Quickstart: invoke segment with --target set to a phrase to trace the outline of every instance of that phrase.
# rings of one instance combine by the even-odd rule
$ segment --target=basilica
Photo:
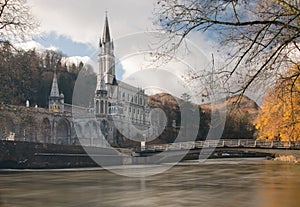
[[[144,136],[143,131],[149,127],[149,108],[147,104],[147,96],[144,89],[133,86],[116,79],[115,66],[114,43],[111,37],[108,19],[106,14],[104,25],[103,34],[100,38],[98,57],[99,71],[97,75],[97,83],[92,108],[87,110],[96,117],[98,127],[101,128],[101,132],[109,144],[114,144],[118,145],[127,138],[137,140]],[[49,110],[56,113],[64,113],[68,105],[64,103],[64,95],[59,92],[56,74],[54,74],[49,100]]]

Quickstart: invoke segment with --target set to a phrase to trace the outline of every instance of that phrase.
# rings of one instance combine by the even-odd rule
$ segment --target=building
[[[97,118],[107,129],[107,138],[110,143],[116,143],[118,144],[123,141],[124,136],[132,138],[136,137],[135,140],[139,140],[138,136],[145,136],[137,131],[145,130],[149,124],[148,120],[149,110],[147,103],[147,96],[142,88],[138,88],[130,85],[116,79],[115,69],[114,43],[110,35],[110,31],[107,14],[106,16],[104,25],[103,34],[99,41],[99,53],[98,55],[99,73],[97,77],[97,83],[94,101],[94,111]]]
[[[96,117],[97,123],[95,123],[85,116],[79,121],[81,126],[78,135],[79,140],[88,145],[92,143],[97,146],[103,146],[103,136],[109,144],[121,146],[127,138],[137,141],[146,139],[147,130],[149,125],[148,116],[149,118],[149,108],[147,104],[147,96],[142,88],[138,88],[116,79],[115,70],[114,44],[110,34],[108,19],[106,14],[103,32],[103,34],[100,38],[99,43],[99,51],[98,56],[99,72],[97,75],[97,82],[92,109],[83,109],[84,113],[86,111],[95,117]],[[70,107],[68,104],[64,104],[64,98],[63,93],[59,94],[56,73],[54,73],[53,81],[49,99],[49,107],[50,111],[57,113],[67,112]],[[97,128],[101,129],[102,136],[99,137],[95,131],[97,132]],[[87,134],[94,137],[91,141]]]

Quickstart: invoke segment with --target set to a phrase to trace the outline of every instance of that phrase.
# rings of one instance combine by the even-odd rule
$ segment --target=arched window
[[[101,100],[100,105],[100,113],[103,114],[104,112],[104,104],[103,100]]]
[[[97,99],[96,104],[96,114],[99,114],[99,101]]]
[[[135,97],[135,103],[137,104],[138,101],[136,100],[138,100],[136,95]]]

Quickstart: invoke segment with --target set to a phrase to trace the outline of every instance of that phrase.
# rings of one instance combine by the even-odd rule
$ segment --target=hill
[[[255,128],[253,124],[254,120],[258,114],[259,110],[259,106],[252,100],[246,96],[232,96],[234,97],[227,98],[224,103],[226,104],[227,111],[226,112],[226,119],[225,128],[222,135],[222,139],[231,138],[253,138],[255,133]],[[178,126],[181,122],[180,117],[180,111],[178,103],[184,102],[182,99],[176,98],[169,94],[164,93],[160,93],[148,97],[148,103],[150,107],[161,108],[166,114],[168,120],[166,129],[165,130],[158,139],[163,143],[172,142],[176,138],[178,131],[176,132],[172,125],[174,119]],[[198,106],[200,119],[199,130],[197,140],[201,140],[205,139],[209,130],[210,123],[211,117],[212,107],[217,110],[222,108],[224,104],[215,105],[207,104],[203,104]]]

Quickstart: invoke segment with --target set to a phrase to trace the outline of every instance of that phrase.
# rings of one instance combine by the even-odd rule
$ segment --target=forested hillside
[[[227,99],[224,103],[227,107],[226,120],[224,130],[221,138],[225,139],[238,138],[254,138],[255,134],[255,127],[253,123],[259,112],[259,106],[252,100],[245,96],[240,97],[238,96],[234,96]],[[175,120],[176,121],[176,125],[180,125],[181,119],[180,115],[181,115],[180,109],[177,102],[184,102],[180,99],[176,99],[170,95],[165,93],[161,93],[148,97],[148,103],[150,107],[161,108],[165,113],[168,119],[168,122],[164,131],[160,136],[155,142],[164,143],[174,142],[178,134],[178,129],[175,129],[172,125],[172,121]],[[211,114],[213,105],[209,104],[198,105],[199,109],[199,113],[200,121],[199,126],[189,126],[192,127],[199,127],[198,134],[196,140],[205,140],[209,130],[211,122]],[[215,106],[217,111],[221,105],[219,106]],[[188,134],[188,130],[186,133]]]

